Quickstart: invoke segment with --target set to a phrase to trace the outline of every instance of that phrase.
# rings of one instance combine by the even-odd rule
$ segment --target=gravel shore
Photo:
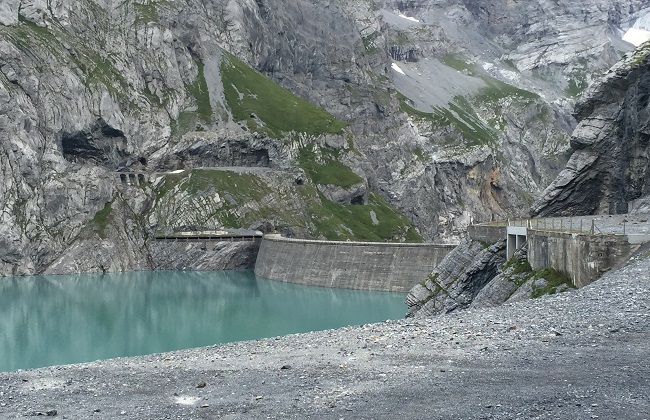
[[[518,418],[579,419],[650,419],[650,257],[610,273],[586,288],[557,295],[483,310],[468,310],[430,319],[409,319],[152,355],[0,374],[0,418],[9,419],[38,415],[72,419],[102,419],[123,418],[146,419],[256,419],[260,418],[377,419],[512,419]]]

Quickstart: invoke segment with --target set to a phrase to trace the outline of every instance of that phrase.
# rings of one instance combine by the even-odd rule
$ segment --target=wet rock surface
[[[539,418],[610,418],[647,419],[650,415],[650,297],[650,259],[646,258],[609,274],[583,289],[488,309],[471,309],[433,318],[409,319],[131,358],[0,374],[0,417],[9,419],[56,411],[58,418],[425,418]]]

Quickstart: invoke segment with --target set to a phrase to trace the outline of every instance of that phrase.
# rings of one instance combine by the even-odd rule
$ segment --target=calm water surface
[[[313,287],[270,281],[256,277],[251,270],[233,271],[185,272],[170,271],[58,276],[44,276],[0,278],[0,371],[4,371],[138,355],[251,339],[332,328],[402,318],[406,310],[403,294]]]

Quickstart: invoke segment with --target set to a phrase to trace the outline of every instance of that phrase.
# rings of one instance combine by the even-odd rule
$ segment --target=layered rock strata
[[[628,203],[650,194],[649,172],[650,168],[650,109],[649,105],[650,91],[650,46],[646,44],[620,61],[587,91],[575,109],[575,115],[580,121],[571,138],[572,155],[566,166],[530,210],[533,215],[544,216],[556,216],[627,213],[629,209]]]

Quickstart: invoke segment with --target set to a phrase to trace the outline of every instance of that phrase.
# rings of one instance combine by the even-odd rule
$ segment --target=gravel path
[[[0,419],[49,414],[68,419],[103,418],[163,419],[167,418],[226,419],[274,418],[479,419],[542,418],[547,419],[650,419],[650,257],[608,275],[582,290],[484,310],[469,310],[431,319],[403,320],[131,358],[0,374]]]

